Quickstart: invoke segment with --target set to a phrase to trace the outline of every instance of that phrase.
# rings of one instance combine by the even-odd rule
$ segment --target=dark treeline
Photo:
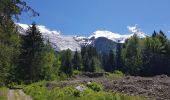
[[[20,35],[18,31],[17,27],[14,22],[22,12],[26,12],[31,11],[33,16],[38,14],[26,4],[26,2],[19,0],[1,0],[0,3],[0,85],[7,85],[13,82],[20,83],[30,83],[42,80],[60,80],[73,75],[79,72],[114,72],[115,70],[119,70],[125,73],[130,75],[151,76],[162,74],[170,75],[170,42],[162,31],[158,32],[154,32],[152,36],[144,38],[138,38],[135,34],[131,38],[127,40],[125,44],[117,43],[116,50],[111,50],[106,54],[99,54],[93,46],[82,46],[81,52],[77,51],[73,52],[69,49],[64,51],[59,52],[55,52],[48,40],[44,40],[42,35],[34,23],[30,26],[25,35]],[[8,5],[9,7],[5,7]]]

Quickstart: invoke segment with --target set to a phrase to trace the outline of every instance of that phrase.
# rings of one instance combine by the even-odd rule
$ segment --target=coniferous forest
[[[114,72],[116,69],[130,75],[151,76],[163,74],[170,75],[170,41],[162,31],[158,32],[154,31],[152,35],[145,38],[139,38],[135,35],[128,39],[125,44],[117,43],[116,50],[112,50],[107,54],[102,54],[97,52],[93,46],[83,46],[81,52],[77,51],[73,52],[69,49],[64,51],[59,52],[55,52],[49,42],[43,40],[42,34],[36,26],[35,21],[26,32],[26,35],[20,35],[15,24],[15,20],[19,20],[18,17],[21,13],[26,12],[31,12],[33,16],[40,15],[30,7],[26,5],[26,2],[20,1],[2,0],[0,4],[1,4],[1,16],[0,37],[1,43],[0,48],[0,66],[1,70],[0,75],[1,84],[6,85],[11,82],[24,82],[28,83],[35,82],[41,80],[53,80],[60,77],[60,75],[64,75],[69,76],[73,75],[73,71],[92,72]],[[6,8],[6,5],[8,5],[12,8]]]
[[[80,51],[72,51],[68,49],[60,52],[55,51],[48,40],[44,40],[42,34],[37,27],[34,21],[27,31],[25,35],[19,34],[18,28],[15,23],[15,22],[20,20],[19,17],[22,13],[30,13],[35,17],[40,15],[30,7],[25,1],[19,0],[0,0],[0,86],[9,86],[13,83],[20,84],[29,84],[43,80],[50,81],[56,80],[60,81],[71,77],[78,73],[84,72],[99,73],[105,72],[112,73],[116,71],[120,71],[126,75],[149,77],[165,74],[166,75],[170,75],[170,41],[162,30],[158,31],[154,31],[152,35],[144,38],[140,38],[135,34],[124,43],[116,43],[116,49],[112,50],[106,54],[99,53],[93,46],[83,46]]]

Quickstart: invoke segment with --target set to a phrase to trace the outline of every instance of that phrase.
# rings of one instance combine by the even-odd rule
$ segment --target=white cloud
[[[60,31],[52,30],[48,29],[46,26],[42,25],[37,25],[37,26],[39,30],[42,34],[51,34],[60,35]],[[20,26],[25,30],[27,30],[29,26],[32,26],[30,25],[19,23],[15,23]]]
[[[137,24],[134,25],[136,26],[127,26],[128,30],[133,33],[140,32],[140,30],[137,26]]]

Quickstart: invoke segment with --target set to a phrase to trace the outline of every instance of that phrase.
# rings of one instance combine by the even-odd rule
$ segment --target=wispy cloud
[[[128,30],[133,33],[140,32],[140,30],[137,25],[136,23],[135,26],[127,26]]]

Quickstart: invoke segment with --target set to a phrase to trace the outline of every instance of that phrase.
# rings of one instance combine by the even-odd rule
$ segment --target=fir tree
[[[139,71],[142,65],[141,55],[139,47],[139,39],[136,34],[135,36],[134,34],[134,36],[130,38],[125,46],[125,47],[122,51],[123,59],[125,66],[125,70],[130,74],[135,75],[139,74]]]
[[[76,48],[76,50],[72,61],[73,63],[73,68],[76,70],[81,70],[82,64],[81,65],[82,60],[81,62],[81,57],[77,50]]]
[[[20,67],[22,68],[18,68],[18,72],[22,73],[23,74],[21,78],[23,80],[33,81],[37,81],[39,79],[37,74],[39,74],[39,72],[40,68],[42,67],[34,64],[35,62],[38,63],[37,61],[39,61],[39,55],[40,57],[42,50],[43,52],[44,45],[42,36],[39,30],[37,29],[36,24],[33,23],[32,25],[27,31],[25,36],[21,36],[23,37],[22,50],[22,52],[20,56]]]
[[[107,63],[108,63],[106,70],[106,71],[110,72],[114,72],[112,71],[116,70],[115,59],[114,51],[112,50],[110,50],[109,54],[109,58]]]
[[[73,74],[72,60],[72,54],[71,50],[67,49],[66,51],[63,51],[61,61],[61,68],[60,66],[61,71],[70,76]]]
[[[121,51],[122,47],[121,49],[121,43],[118,42],[116,48],[116,58],[115,56],[116,62],[116,70],[123,70],[122,66],[122,62]]]

